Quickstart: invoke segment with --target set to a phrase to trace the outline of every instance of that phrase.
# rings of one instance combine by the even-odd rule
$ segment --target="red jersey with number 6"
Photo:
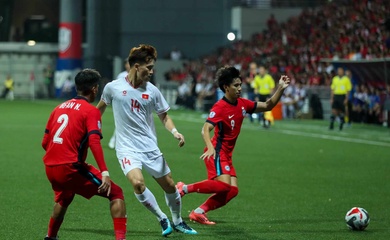
[[[43,140],[42,145],[46,152],[43,158],[44,164],[48,166],[67,164],[71,163],[84,162],[87,156],[89,143],[88,142],[90,135],[97,134],[100,140],[102,138],[101,129],[101,117],[100,112],[96,107],[92,105],[83,97],[76,97],[59,105],[53,110],[47,123]],[[98,158],[104,159],[101,151],[98,151]]]
[[[244,98],[238,98],[235,103],[230,103],[224,96],[222,99],[215,103],[210,112],[208,117],[206,121],[213,125],[214,125],[214,135],[211,140],[215,149],[216,153],[219,154],[222,150],[226,155],[231,157],[233,152],[236,141],[240,133],[241,126],[244,119],[247,113],[252,114],[256,107],[257,103]]]

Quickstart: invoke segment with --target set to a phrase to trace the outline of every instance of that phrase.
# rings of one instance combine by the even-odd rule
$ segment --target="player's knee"
[[[239,192],[239,191],[238,187],[232,186],[231,186],[230,190],[230,194],[232,197],[233,198],[237,196]]]
[[[73,196],[59,200],[58,203],[61,207],[65,208],[69,208],[68,207],[71,203],[73,201],[74,195]]]
[[[144,182],[142,181],[136,180],[132,182],[133,187],[135,192],[138,193],[142,193],[144,192],[146,187],[145,186]]]
[[[232,186],[224,182],[218,181],[216,181],[219,186],[218,185],[219,192],[228,192],[230,191]]]
[[[117,199],[119,199],[124,200],[124,196],[122,188],[121,189],[118,185],[114,184],[111,184],[111,192],[109,198],[110,201]]]

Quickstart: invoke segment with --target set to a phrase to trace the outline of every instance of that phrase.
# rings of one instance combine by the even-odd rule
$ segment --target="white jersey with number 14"
[[[115,122],[116,146],[117,154],[128,150],[136,152],[150,152],[158,149],[156,132],[153,117],[153,112],[160,114],[168,111],[170,107],[161,93],[153,84],[147,82],[145,87],[134,88],[125,78],[121,78],[107,84],[104,88],[101,100],[105,102],[108,105],[112,105]]]

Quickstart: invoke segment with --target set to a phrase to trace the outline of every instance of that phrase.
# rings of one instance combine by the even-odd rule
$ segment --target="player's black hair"
[[[82,93],[84,95],[88,95],[91,91],[93,87],[97,86],[100,81],[101,77],[100,73],[96,70],[87,68],[82,70],[78,73],[77,74],[75,78],[75,83],[77,91]]]
[[[230,85],[233,81],[234,79],[239,78],[241,79],[240,72],[239,70],[232,66],[225,66],[218,69],[218,70],[216,74],[216,80],[220,89],[225,93],[224,85]]]
[[[138,46],[140,47],[133,47],[130,52],[128,59],[129,65],[132,66],[136,63],[142,64],[146,64],[150,62],[152,60],[156,61],[157,57],[157,51],[153,46],[144,44],[142,44]]]

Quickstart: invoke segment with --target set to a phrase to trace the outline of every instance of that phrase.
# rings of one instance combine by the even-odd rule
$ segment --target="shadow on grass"
[[[112,229],[108,230],[103,229],[87,228],[64,228],[60,230],[62,230],[72,232],[93,234],[109,236],[114,236],[114,230]],[[134,235],[141,236],[152,236],[154,233],[151,231],[143,231],[129,230],[128,228],[127,233],[128,236]],[[160,231],[156,230],[156,234],[159,234],[159,232]]]

